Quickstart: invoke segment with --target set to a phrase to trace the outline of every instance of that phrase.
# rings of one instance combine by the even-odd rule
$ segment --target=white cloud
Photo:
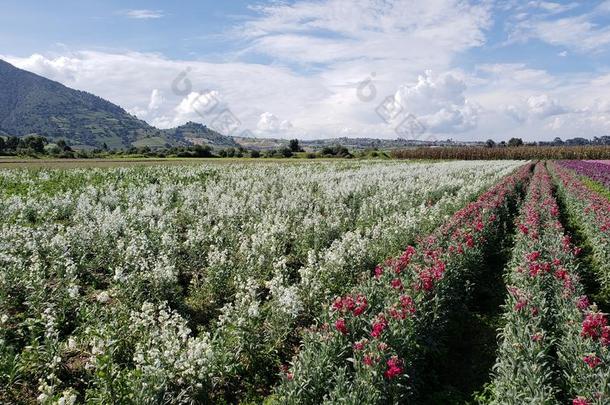
[[[286,120],[281,121],[278,117],[273,114],[269,112],[264,112],[266,113],[261,114],[259,120],[257,124],[257,132],[261,134],[270,133],[277,133],[281,131],[285,132],[289,130],[293,127],[292,123]]]
[[[433,133],[456,133],[463,132],[476,127],[478,118],[478,108],[465,98],[466,83],[451,74],[444,74],[435,78],[429,70],[425,75],[420,76],[415,84],[401,86],[395,95],[395,100],[402,108],[405,113],[413,114],[418,120],[422,121],[429,131]]]
[[[153,89],[151,93],[150,100],[148,106],[148,110],[158,110],[162,105],[164,101],[163,96],[160,90],[158,89]]]
[[[125,10],[122,14],[129,18],[134,19],[158,19],[164,17],[164,12],[161,10],[137,9],[133,9],[129,10]]]
[[[532,96],[528,98],[527,103],[530,112],[540,118],[544,118],[548,117],[562,114],[567,112],[565,108],[561,106],[557,100],[553,99],[546,94],[542,94],[540,95]]]
[[[598,24],[598,17],[608,18],[606,14],[610,13],[610,2],[605,1],[593,8],[574,15],[559,18],[555,15],[578,7],[579,3],[572,3],[561,5],[556,3],[536,2],[540,3],[539,7],[550,12],[539,14],[528,14],[526,18],[518,20],[510,29],[510,35],[511,41],[527,41],[531,39],[537,39],[552,45],[567,47],[576,52],[584,53],[597,52],[606,49],[610,42],[610,28],[605,24]]]

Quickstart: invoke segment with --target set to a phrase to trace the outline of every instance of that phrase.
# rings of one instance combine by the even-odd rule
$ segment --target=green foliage
[[[522,139],[520,138],[511,138],[508,142],[508,146],[511,147],[518,147],[523,146],[524,143]]]

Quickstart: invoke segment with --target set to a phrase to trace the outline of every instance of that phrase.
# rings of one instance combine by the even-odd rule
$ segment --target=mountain
[[[223,135],[199,123],[192,122],[188,122],[185,124],[176,128],[163,130],[167,138],[179,143],[208,145],[214,147],[220,148],[233,147],[237,148],[239,145],[232,137]]]
[[[104,142],[110,147],[126,147],[139,138],[153,135],[159,131],[128,113],[120,107],[90,93],[71,89],[59,83],[20,69],[0,60],[0,130],[13,135],[22,136],[35,133],[50,138],[66,138],[76,145],[101,146]]]
[[[0,134],[19,136],[34,134],[45,136],[51,140],[66,139],[76,148],[100,147],[106,144],[110,149],[138,146],[160,147],[171,145],[207,144],[213,147],[238,147],[237,143],[230,137],[222,135],[200,124],[190,122],[180,127],[167,130],[160,130],[130,114],[120,107],[95,95],[82,91],[71,89],[59,83],[17,68],[0,59]]]

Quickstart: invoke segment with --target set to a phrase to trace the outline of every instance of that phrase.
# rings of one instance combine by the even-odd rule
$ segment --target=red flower
[[[534,251],[526,255],[527,260],[528,260],[531,262],[533,262],[539,259],[541,255],[542,254],[538,251]]]
[[[357,316],[361,315],[366,309],[368,304],[366,298],[362,296],[358,296],[357,300],[356,301],[356,306],[353,311],[353,315]]]
[[[403,286],[402,281],[398,278],[391,280],[391,284],[392,288],[399,290],[403,290]]]
[[[335,327],[340,333],[344,334],[344,335],[348,333],[348,330],[344,319],[343,318],[339,318],[335,323]]]
[[[606,330],[607,320],[604,314],[600,313],[592,313],[587,314],[582,324],[581,336],[590,338],[594,340],[597,340],[602,337]]]
[[[388,367],[384,374],[386,378],[391,379],[401,374],[402,372],[401,362],[399,358],[396,356],[392,356],[386,363]]]
[[[474,247],[474,238],[469,234],[464,238],[466,238],[466,242],[467,246],[471,248]]]
[[[363,363],[368,366],[372,366],[374,362],[371,356],[367,355],[366,354],[363,358]]]
[[[566,270],[564,268],[560,268],[555,271],[554,276],[559,280],[564,280],[568,274]]]
[[[379,338],[383,331],[387,326],[387,322],[386,318],[382,315],[379,315],[374,322],[372,326],[371,336],[375,338]]]
[[[592,354],[584,357],[583,360],[590,368],[594,368],[601,364],[601,359],[599,359],[596,355]]]

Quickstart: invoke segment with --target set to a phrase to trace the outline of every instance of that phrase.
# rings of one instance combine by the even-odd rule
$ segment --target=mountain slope
[[[239,145],[232,137],[223,135],[199,123],[191,122],[187,122],[187,123],[176,128],[168,129],[163,131],[168,139],[173,140],[180,143],[208,145],[214,147],[218,147],[222,148],[227,147],[239,147]]]
[[[110,148],[127,148],[133,146],[142,146],[157,147],[181,145],[203,144],[218,148],[239,146],[232,137],[223,135],[201,124],[190,122],[173,129],[160,130],[128,113],[122,108],[90,93],[71,89],[59,83],[17,68],[0,59],[0,133],[22,136],[30,134],[38,134],[51,139],[67,138],[75,147],[100,147],[105,144]]]
[[[110,147],[126,147],[141,137],[153,136],[160,131],[129,114],[122,108],[90,93],[71,89],[59,83],[20,69],[0,60],[0,130],[18,136],[34,133],[51,138],[65,138],[78,145],[99,146],[105,143]]]

